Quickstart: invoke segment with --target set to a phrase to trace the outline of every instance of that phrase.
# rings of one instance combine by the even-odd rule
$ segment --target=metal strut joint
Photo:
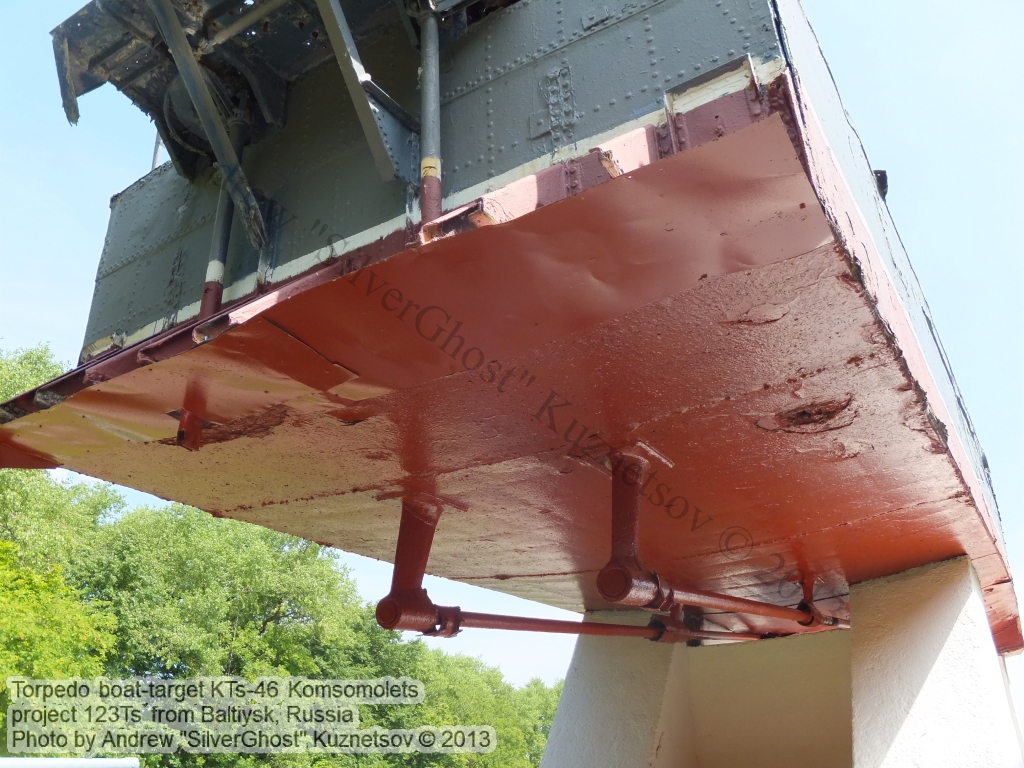
[[[755,615],[795,622],[804,627],[828,626],[848,629],[849,621],[823,614],[815,608],[809,587],[813,580],[804,581],[804,601],[796,608],[692,589],[672,586],[644,564],[639,554],[639,519],[642,490],[649,463],[645,457],[633,451],[619,451],[613,458],[612,557],[597,577],[597,588],[602,597],[609,602],[638,607],[653,611],[669,611],[676,607],[686,606],[718,611]]]
[[[239,164],[239,160],[203,75],[195,55],[187,39],[170,0],[148,0],[159,30],[172,55],[180,77],[192,102],[218,163],[223,179],[224,186],[233,200],[242,218],[248,240],[257,251],[262,251],[267,241],[266,225],[254,193]]]
[[[411,184],[418,181],[419,175],[416,168],[416,158],[419,152],[419,139],[415,119],[410,116],[373,82],[363,66],[339,0],[316,0],[317,5],[358,118],[378,170],[383,180],[388,181],[396,177]]]
[[[435,530],[442,511],[441,505],[433,500],[409,498],[403,501],[391,591],[376,605],[377,622],[385,629],[417,631],[430,636],[451,637],[464,628],[472,628],[647,638],[658,642],[684,642],[692,640],[717,640],[738,641],[762,639],[758,634],[692,629],[684,626],[681,609],[671,611],[669,615],[654,617],[647,626],[624,625],[608,623],[562,621],[462,611],[460,607],[438,606],[432,602],[422,584]]]

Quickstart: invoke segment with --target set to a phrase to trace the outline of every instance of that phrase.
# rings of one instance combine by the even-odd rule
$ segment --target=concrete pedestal
[[[980,588],[967,559],[957,559],[854,586],[851,590],[852,629],[748,643],[694,648],[629,639],[582,637],[578,641],[541,768],[879,768],[939,767],[960,768],[1022,768],[1022,750],[1004,678],[985,615]],[[591,614],[593,620],[623,620],[622,613]]]
[[[579,638],[541,768],[747,768],[842,768],[851,764],[849,632],[827,633],[724,646],[692,648],[627,639]],[[615,620],[615,614],[595,614],[593,620]]]
[[[851,588],[852,642],[851,650],[854,768],[940,767],[959,768],[1018,768],[1022,765],[1021,746],[1002,669],[988,625],[978,581],[966,557],[859,584]]]
[[[684,648],[637,639],[581,636],[578,640],[542,762],[542,768],[561,768],[565,766],[644,766],[662,750],[682,753],[675,763],[683,768],[689,768],[690,732],[688,669]],[[587,620],[624,621],[622,613],[596,613],[588,614]],[[638,623],[646,623],[647,617],[637,614]]]

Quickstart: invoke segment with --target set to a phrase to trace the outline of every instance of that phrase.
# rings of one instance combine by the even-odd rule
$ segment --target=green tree
[[[41,345],[35,348],[15,350],[11,352],[0,351],[0,402],[4,402],[62,374],[66,367],[55,358],[47,345]]]
[[[540,763],[563,688],[562,680],[550,687],[538,679],[534,679],[513,694],[520,721],[524,726],[525,757],[530,765],[536,766]]]
[[[116,625],[114,617],[82,602],[77,592],[65,583],[58,568],[42,573],[22,567],[17,560],[14,544],[0,541],[0,614],[3,618],[0,632],[0,680],[13,675],[54,678],[64,676],[94,676],[104,672],[104,658],[114,643],[112,631]]]
[[[363,706],[363,724],[405,729],[424,724],[493,725],[499,734],[498,749],[491,755],[347,756],[332,758],[332,765],[422,765],[527,767],[538,764],[558,694],[537,681],[518,692],[497,671],[472,658],[430,650],[418,641],[408,642],[376,625],[371,607],[360,602],[350,578],[334,561],[331,551],[310,542],[237,521],[217,519],[189,507],[174,505],[164,510],[138,509],[101,525],[88,557],[69,567],[88,598],[109,606],[118,618],[120,631],[107,668],[111,676],[168,675],[179,677],[230,674],[251,678],[269,674],[332,678],[347,678],[409,675],[423,680],[428,694],[422,705]],[[204,765],[212,759],[180,756],[162,761],[168,765]]]
[[[77,592],[65,583],[57,567],[43,573],[23,567],[18,561],[15,544],[0,540],[0,671],[0,732],[3,731],[10,694],[4,683],[9,676],[60,679],[74,676],[91,677],[103,673],[105,657],[114,644],[113,630],[117,624],[113,616],[82,602]],[[6,739],[0,742],[0,750],[5,749]]]
[[[121,621],[118,645],[109,665],[112,675],[236,675],[252,678],[261,675],[339,676],[350,671],[354,647],[361,643],[352,619],[362,610],[353,584],[319,545],[256,526],[217,518],[177,503],[165,509],[137,509],[99,527],[89,554],[71,566],[73,577],[88,597],[110,605]]]
[[[2,469],[0,473],[0,539],[13,542],[21,562],[46,571],[52,563],[67,563],[80,551],[87,547],[89,538],[101,516],[118,512],[123,505],[119,496],[107,484],[57,483],[46,472]],[[63,373],[65,367],[57,361],[45,345],[34,349],[6,353],[0,350],[0,403]]]
[[[434,724],[493,725],[498,735],[498,747],[493,753],[480,755],[469,754],[452,756],[452,765],[522,768],[539,765],[560,687],[552,690],[537,679],[519,691],[506,681],[498,670],[487,666],[478,660],[462,655],[450,655],[438,650],[425,651],[416,664],[417,676],[424,682],[427,692],[426,702],[415,711],[409,711],[408,716],[417,721],[409,725]],[[547,722],[542,719],[550,711]]]
[[[24,564],[44,570],[54,563],[65,565],[75,562],[91,549],[101,519],[115,517],[123,511],[124,502],[111,485],[79,482],[57,482],[47,472],[40,470],[0,470],[0,539],[15,543],[19,558]]]
[[[382,705],[361,707],[362,724],[396,729],[427,724],[493,725],[498,733],[498,749],[490,755],[146,755],[147,768],[313,768],[374,768],[397,765],[523,768],[538,766],[560,690],[535,681],[518,690],[478,660],[431,650],[419,641],[409,641],[376,625],[372,607],[360,602],[353,582],[329,548],[256,526],[217,518],[183,505],[126,511],[122,499],[109,484],[57,482],[43,471],[0,470],[0,674],[123,676],[298,675],[316,678],[366,678],[407,675],[425,681],[426,701],[416,706]],[[48,349],[0,353],[0,400],[15,395],[61,372]]]
[[[115,618],[98,606],[84,603],[77,592],[67,584],[57,562],[67,562],[79,545],[78,537],[92,532],[99,514],[111,507],[114,497],[108,489],[56,483],[43,471],[0,470],[0,728],[2,732],[9,696],[5,683],[7,677],[21,675],[42,678],[97,675],[103,671],[105,656],[113,645]],[[4,401],[64,372],[47,347],[8,353],[0,352],[0,401]],[[0,740],[0,751],[6,747],[6,739]]]

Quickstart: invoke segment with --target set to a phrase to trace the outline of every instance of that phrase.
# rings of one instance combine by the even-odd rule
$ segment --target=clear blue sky
[[[1024,215],[1024,111],[1019,93],[1018,34],[1024,27],[1024,4],[1017,0],[963,2],[912,0],[803,0],[873,167],[889,171],[889,206],[927,298],[948,355],[990,463],[1012,565],[1018,577],[1024,574],[1024,343],[1023,295],[1024,261],[1019,231]],[[0,89],[0,344],[7,349],[47,342],[62,360],[77,359],[108,218],[108,198],[149,171],[155,133],[148,119],[110,86],[81,98],[81,124],[71,128],[63,117],[48,32],[82,5],[85,0],[3,0],[0,17],[5,29],[17,31],[0,48],[4,76]],[[519,683],[533,671],[550,680],[562,675],[571,653],[571,639],[545,637],[537,641],[482,633],[467,633],[449,645],[484,657]],[[386,592],[387,570],[354,558],[355,573],[368,600]],[[479,605],[487,598],[469,587],[433,585],[434,598]],[[1011,660],[1019,711],[1024,713],[1024,657]],[[513,601],[495,606],[493,596],[489,605],[496,610],[519,610]]]

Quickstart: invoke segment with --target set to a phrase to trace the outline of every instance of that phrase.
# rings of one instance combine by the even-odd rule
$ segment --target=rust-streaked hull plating
[[[955,430],[949,432],[912,334],[892,319],[899,305],[880,307],[886,285],[869,249],[852,260],[843,230],[829,216],[823,178],[843,187],[821,144],[784,109],[764,109],[704,140],[666,150],[654,128],[636,129],[577,162],[525,179],[435,226],[433,240],[403,249],[405,232],[260,298],[94,363],[48,388],[61,403],[21,400],[26,414],[0,429],[1,458],[7,466],[56,464],[203,508],[381,559],[392,559],[402,497],[423,492],[445,503],[428,571],[575,610],[608,608],[594,582],[609,556],[611,480],[606,460],[614,448],[640,443],[650,452],[653,471],[642,508],[641,545],[647,563],[672,583],[787,605],[800,603],[800,579],[816,578],[818,603],[842,615],[849,584],[967,553],[979,573],[997,646],[1004,651],[1022,647],[1016,603],[998,533]],[[714,621],[733,631],[774,631],[768,619],[720,615]],[[206,423],[192,451],[179,444],[182,408]],[[688,128],[715,125],[714,111]]]

